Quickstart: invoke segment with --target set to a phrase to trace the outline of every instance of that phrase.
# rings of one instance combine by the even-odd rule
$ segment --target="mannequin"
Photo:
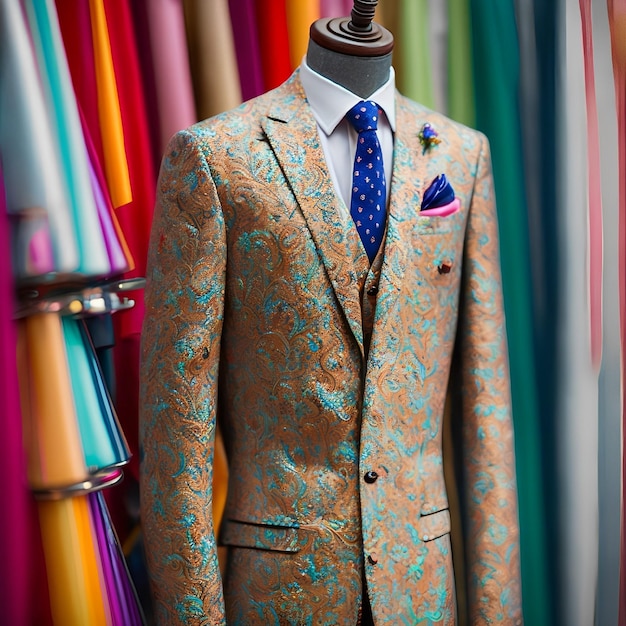
[[[394,42],[393,35],[380,25],[372,22],[378,0],[369,1],[357,0],[353,9],[351,18],[323,18],[313,23],[310,30],[310,39],[307,54],[307,62],[310,68],[361,97],[365,100],[388,80]]]
[[[141,511],[156,624],[377,624],[457,623],[457,608],[450,538],[450,515],[442,461],[443,416],[448,387],[455,390],[462,443],[463,492],[469,624],[521,625],[517,512],[511,415],[494,196],[486,138],[396,93],[389,79],[393,36],[372,22],[376,2],[355,1],[352,17],[316,21],[312,27],[307,66],[331,81],[331,132],[338,137],[349,121],[342,116],[369,97],[391,100],[388,107],[377,101],[395,127],[384,241],[372,263],[332,179],[316,117],[325,102],[316,110],[305,91],[301,67],[283,85],[230,111],[183,130],[172,139],[162,162],[150,247],[140,391]],[[229,461],[228,497],[218,540],[229,551],[223,577],[220,571],[211,507],[214,436],[219,421]],[[346,155],[349,191],[370,175]],[[445,203],[430,203],[444,189]]]

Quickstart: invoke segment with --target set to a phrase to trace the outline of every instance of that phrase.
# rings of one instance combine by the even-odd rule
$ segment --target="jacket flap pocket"
[[[299,529],[294,527],[277,526],[264,524],[258,524],[225,519],[222,524],[219,543],[228,546],[244,547],[287,552],[299,552]]]
[[[426,515],[422,515],[419,522],[420,534],[420,538],[425,542],[436,539],[450,532],[451,530],[451,521],[449,509],[445,509]]]

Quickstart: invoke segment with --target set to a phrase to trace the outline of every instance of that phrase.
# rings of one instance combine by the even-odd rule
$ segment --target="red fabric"
[[[103,164],[103,153],[98,108],[96,77],[89,3],[83,0],[57,0],[56,4],[63,41],[66,52],[76,98],[90,132],[90,136],[97,153],[99,162]]]
[[[258,34],[265,91],[275,88],[291,75],[291,67],[285,0],[255,0]]]
[[[105,0],[105,7],[123,125],[133,198],[132,202],[115,211],[137,267],[124,277],[146,277],[146,261],[152,215],[155,199],[156,179],[151,156],[153,152],[147,125],[147,116],[138,56],[131,13],[128,3],[117,0]],[[128,311],[117,313],[113,316],[116,334],[116,344],[114,351],[116,378],[115,404],[122,427],[129,444],[133,458],[126,474],[138,474],[138,387],[139,353],[137,348],[144,314],[143,290],[128,293],[136,305]]]

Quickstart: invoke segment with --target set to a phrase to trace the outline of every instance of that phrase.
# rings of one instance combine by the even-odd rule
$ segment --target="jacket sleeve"
[[[462,497],[466,530],[465,542],[469,619],[470,624],[522,624],[518,514],[513,431],[505,322],[499,260],[498,229],[488,141],[482,135],[474,189],[467,226],[464,259],[464,270],[459,327],[459,360],[461,416],[459,438],[462,456]]]
[[[141,516],[156,623],[161,624],[225,624],[223,596],[212,517],[212,480],[217,401],[217,382],[224,303],[224,285],[226,261],[225,227],[216,189],[201,147],[202,137],[183,130],[172,139],[162,163],[149,251],[146,300],[146,314],[142,336],[142,355],[140,389],[140,468]]]

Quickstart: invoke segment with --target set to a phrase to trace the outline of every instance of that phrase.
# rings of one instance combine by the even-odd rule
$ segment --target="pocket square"
[[[428,211],[429,212],[437,208],[445,207],[455,200],[455,194],[453,189],[447,179],[444,173],[435,178],[424,194],[421,207],[422,212]]]

